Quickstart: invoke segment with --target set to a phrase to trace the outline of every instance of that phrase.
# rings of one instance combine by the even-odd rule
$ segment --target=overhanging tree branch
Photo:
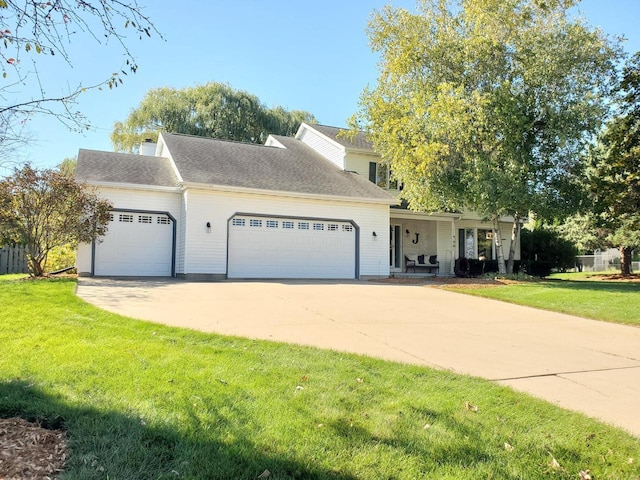
[[[126,31],[135,32],[139,38],[148,37],[154,34],[162,36],[144,13],[136,1],[106,0],[64,0],[46,1],[28,0],[21,2],[10,0],[0,0],[0,101],[0,148],[11,139],[11,132],[17,132],[11,122],[22,122],[32,114],[53,115],[69,128],[80,130],[88,129],[86,118],[70,108],[80,94],[88,90],[116,87],[123,82],[122,75],[137,72],[138,65],[128,46]],[[98,45],[104,45],[114,39],[126,58],[123,67],[100,82],[88,87],[79,86],[65,95],[47,95],[38,75],[37,58],[42,56],[55,57],[71,66],[72,62],[66,44],[81,36],[88,37]],[[36,89],[42,95],[28,99],[19,99],[18,87],[25,90]]]

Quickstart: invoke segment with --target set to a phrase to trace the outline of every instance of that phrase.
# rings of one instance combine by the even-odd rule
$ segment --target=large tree
[[[92,193],[84,186],[76,182],[70,175],[54,170],[37,170],[26,164],[23,168],[15,170],[13,174],[0,181],[0,238],[7,239],[25,245],[30,271],[33,276],[42,276],[45,272],[48,254],[52,249],[70,244],[75,246],[79,242],[90,242],[106,234],[111,204]]]
[[[603,231],[608,233],[604,240],[606,245],[618,247],[621,255],[621,273],[627,275],[631,273],[631,255],[633,248],[640,248],[640,51],[628,61],[624,69],[620,88],[620,114],[608,123],[599,140],[598,146],[591,151],[589,157],[588,184],[592,202],[592,223]]]
[[[124,122],[116,122],[111,137],[115,150],[133,152],[147,138],[155,138],[159,132],[164,131],[248,142],[262,143],[269,134],[291,135],[295,133],[301,122],[315,122],[313,115],[304,111],[288,111],[281,107],[268,108],[255,96],[244,91],[236,90],[223,83],[211,82],[206,84],[183,89],[177,89],[165,87],[149,90],[137,108],[133,110]]]
[[[575,177],[581,171],[580,152],[605,118],[609,85],[621,50],[602,33],[571,17],[567,11],[578,2],[570,0],[422,0],[417,3],[417,13],[389,6],[374,14],[368,30],[372,47],[380,56],[378,85],[361,94],[361,111],[354,117],[354,123],[367,131],[376,149],[390,165],[396,179],[404,184],[403,196],[413,209],[426,211],[471,209],[493,222],[500,272],[511,271],[521,218],[532,210],[541,218],[568,210],[579,190]],[[499,219],[505,215],[513,219],[508,263],[504,259]]]
[[[63,0],[47,1],[27,0],[20,2],[9,0],[0,0],[0,116],[0,163],[8,160],[12,147],[20,146],[28,139],[21,126],[30,115],[39,114],[52,115],[70,128],[80,130],[88,129],[89,123],[75,108],[75,103],[79,95],[87,89],[118,86],[122,81],[122,76],[137,71],[138,65],[127,44],[129,40],[126,33],[134,33],[140,37],[150,36],[156,29],[136,1],[108,0]],[[66,82],[63,78],[58,85],[51,76],[41,75],[38,67],[42,57],[49,57],[49,62],[62,62],[71,65],[72,60],[68,47],[71,42],[83,42],[86,48],[93,48],[92,42],[97,45],[116,42],[124,56],[123,64],[107,67],[103,77],[90,84],[80,84],[67,87],[63,93],[49,94],[65,86]]]

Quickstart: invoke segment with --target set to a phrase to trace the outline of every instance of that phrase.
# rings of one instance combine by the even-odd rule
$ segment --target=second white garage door
[[[172,272],[173,242],[173,222],[167,215],[131,212],[117,212],[112,213],[107,234],[95,245],[94,275],[103,276],[171,276]]]
[[[356,228],[349,222],[328,220],[249,216],[235,216],[229,223],[228,254],[228,278],[299,278],[322,279],[352,279],[356,277]]]

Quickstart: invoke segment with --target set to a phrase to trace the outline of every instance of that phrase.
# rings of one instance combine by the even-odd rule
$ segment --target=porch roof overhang
[[[456,213],[436,212],[435,213],[419,212],[404,209],[390,208],[390,218],[393,219],[419,220],[432,221],[452,221],[454,222],[466,220],[470,220],[484,222],[489,222],[489,220],[483,218],[474,212],[460,212]],[[513,223],[515,217],[511,216],[501,216],[499,221]],[[525,218],[520,218],[519,223],[526,223],[527,219]]]

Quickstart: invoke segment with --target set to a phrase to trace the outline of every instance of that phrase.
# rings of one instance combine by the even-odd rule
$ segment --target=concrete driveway
[[[208,332],[287,342],[358,353],[396,361],[424,365],[482,377],[537,396],[564,407],[582,412],[640,435],[640,328],[593,321],[449,292],[426,285],[396,285],[359,281],[333,282],[317,281],[192,283],[169,279],[128,280],[80,278],[77,295],[96,306],[131,317]]]

